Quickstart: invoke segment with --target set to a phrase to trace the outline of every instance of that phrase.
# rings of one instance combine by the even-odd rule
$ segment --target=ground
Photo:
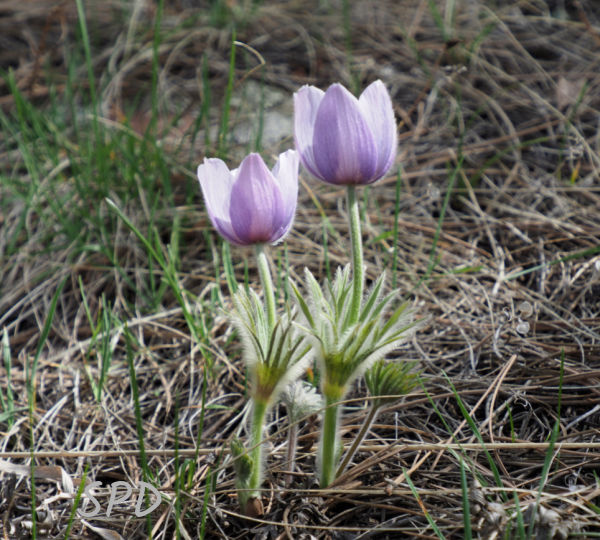
[[[5,0],[0,7],[0,229],[0,330],[3,340],[0,374],[0,530],[5,538],[455,538],[590,538],[600,536],[600,76],[600,6],[592,0],[290,1],[47,2]],[[398,124],[399,150],[395,166],[383,180],[360,191],[367,280],[372,281],[385,269],[389,285],[413,306],[422,327],[392,358],[417,362],[422,384],[380,414],[352,464],[328,490],[319,489],[314,473],[320,421],[316,414],[299,423],[299,452],[292,484],[285,484],[288,423],[283,406],[276,406],[270,418],[262,517],[250,519],[239,514],[228,442],[241,429],[248,390],[241,345],[229,322],[228,276],[259,287],[251,249],[225,249],[207,217],[194,171],[205,156],[220,156],[233,168],[249,151],[260,151],[270,166],[293,142],[293,92],[308,83],[323,88],[339,81],[356,93],[378,78],[390,91]],[[299,282],[306,266],[321,280],[348,262],[349,245],[343,190],[317,182],[302,170],[295,224],[284,244],[269,248],[282,309],[288,277]],[[367,415],[365,385],[359,380],[349,395],[343,419],[344,444],[349,445]],[[83,477],[103,483],[95,495],[100,511],[90,518],[71,512]],[[163,503],[144,517],[135,514],[142,480],[159,490]],[[133,488],[131,497],[109,509],[116,481]]]

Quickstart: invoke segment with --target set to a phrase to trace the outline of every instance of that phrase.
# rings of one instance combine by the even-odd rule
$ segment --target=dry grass
[[[76,490],[87,464],[89,477],[107,484],[120,479],[136,484],[143,478],[127,360],[127,344],[122,332],[113,331],[115,347],[101,403],[95,401],[84,364],[97,376],[94,355],[87,355],[93,333],[82,305],[79,278],[95,319],[100,314],[102,293],[137,341],[133,349],[148,463],[165,498],[175,494],[176,460],[199,458],[190,489],[182,495],[181,531],[199,538],[207,483],[215,482],[206,507],[206,538],[435,538],[425,516],[427,511],[448,538],[464,538],[459,454],[489,483],[482,488],[468,472],[474,535],[483,538],[503,537],[517,498],[523,511],[536,500],[559,401],[561,357],[564,363],[559,432],[535,530],[538,538],[600,535],[600,406],[600,10],[594,1],[457,1],[455,18],[443,36],[426,0],[353,2],[351,12],[352,65],[349,69],[341,7],[335,2],[266,2],[237,26],[237,39],[263,55],[265,84],[291,92],[303,84],[383,80],[391,92],[399,122],[402,187],[398,205],[397,286],[412,297],[428,324],[398,356],[420,362],[425,387],[440,416],[421,389],[381,415],[353,464],[330,490],[317,490],[313,471],[319,423],[312,417],[301,425],[298,467],[292,489],[284,487],[286,419],[282,411],[275,411],[268,455],[264,519],[252,521],[237,515],[232,467],[226,466],[228,441],[238,427],[245,400],[244,368],[224,313],[201,312],[225,286],[224,273],[215,281],[213,234],[197,193],[188,195],[194,165],[216,150],[187,135],[204,97],[199,64],[204,56],[213,94],[212,122],[215,126],[229,67],[230,29],[208,24],[207,10],[183,0],[165,7],[160,57],[158,132],[171,169],[174,205],[157,213],[163,242],[169,242],[169,224],[176,215],[182,219],[179,286],[197,296],[194,315],[206,322],[206,342],[215,365],[207,370],[201,345],[191,337],[180,307],[168,290],[153,311],[134,294],[149,289],[149,255],[124,226],[115,228],[113,261],[100,250],[44,249],[52,230],[38,220],[41,207],[2,208],[0,326],[8,330],[12,360],[11,384],[19,411],[14,426],[0,421],[0,530],[6,539],[26,537],[31,514],[29,472],[29,462],[31,448],[24,366],[33,359],[52,297],[61,281],[67,278],[37,370],[34,436],[39,537],[63,538],[71,507],[69,479]],[[94,70],[104,90],[99,95],[103,122],[119,131],[125,110],[136,104],[130,127],[142,133],[149,122],[154,3],[138,2],[140,7],[119,24],[122,4],[108,3],[87,12],[95,41]],[[78,23],[74,4],[4,1],[0,20],[1,68],[13,67],[17,87],[42,111],[53,95],[67,91],[66,56]],[[325,272],[321,204],[335,232],[328,233],[326,253],[331,267],[347,262],[348,243],[341,193],[304,176],[295,226],[286,243],[290,274],[297,279],[305,265],[322,277]],[[368,190],[364,229],[369,279],[392,264],[394,223],[397,178],[391,176]],[[108,529],[127,538],[147,538],[146,519],[133,516],[133,503],[115,508],[110,518],[75,521],[72,538],[108,537]],[[482,447],[462,415],[445,375],[449,377],[482,435],[509,498],[504,502]],[[167,501],[152,514],[154,538],[174,538],[174,504]],[[0,166],[4,175],[20,175],[29,182],[24,161],[3,135]],[[235,95],[249,79],[261,80],[255,56],[238,54]],[[358,429],[364,416],[364,387],[357,386],[344,427],[347,437]],[[24,218],[28,241],[9,256],[5,240]],[[150,218],[142,198],[131,200],[124,211],[141,225]],[[16,106],[6,82],[1,83],[0,103],[6,115]],[[237,274],[243,280],[246,251],[232,251]],[[264,149],[267,156],[293,144],[290,137]],[[41,163],[42,184],[55,173],[56,164]],[[433,269],[430,265],[440,214],[444,211]],[[242,102],[232,113],[233,124],[249,114]],[[206,396],[203,430],[198,441],[204,380]],[[412,496],[402,469],[408,471],[421,499]],[[454,2],[437,2],[442,21]],[[6,396],[10,381],[1,367],[0,387]],[[231,147],[232,164],[248,148]],[[110,496],[106,488],[97,498],[105,510]],[[456,174],[447,206],[443,202],[454,170]],[[85,88],[84,64],[74,79]],[[177,26],[191,17],[199,17],[190,27]],[[271,251],[275,263],[280,262],[281,249]],[[231,2],[232,9],[243,11],[244,3]],[[103,218],[108,210],[89,209]]]

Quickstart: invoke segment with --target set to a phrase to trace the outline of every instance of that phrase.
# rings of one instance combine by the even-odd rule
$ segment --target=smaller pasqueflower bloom
[[[289,150],[280,155],[275,167],[270,172],[259,154],[251,152],[241,163],[240,167],[230,171],[224,162],[217,158],[205,158],[203,163],[197,168],[197,174],[211,222],[220,235],[233,244],[246,246],[256,244],[273,244],[282,240],[291,228],[296,208],[298,192],[298,174],[299,160],[297,152]]]
[[[326,92],[312,86],[304,86],[294,94],[294,121],[295,143],[303,165],[313,176],[327,183],[339,185],[361,185],[374,183],[385,175],[391,167],[396,156],[397,142],[396,124],[390,96],[383,83],[378,80],[368,86],[358,99],[339,83],[331,85]]]

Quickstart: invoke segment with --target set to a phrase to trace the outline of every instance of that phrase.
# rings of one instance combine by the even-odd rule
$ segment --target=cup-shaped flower
[[[327,183],[341,185],[353,185],[370,184],[382,178],[394,163],[397,147],[396,124],[390,96],[383,83],[379,79],[368,86],[358,99],[339,83],[333,84],[325,92],[312,86],[304,86],[294,94],[294,121],[295,143],[303,165],[313,176]]]
[[[230,171],[222,160],[215,158],[205,158],[203,163],[198,167],[197,174],[212,224],[225,239],[236,245],[273,244],[281,241],[291,228],[295,212],[298,192],[298,154],[292,149],[280,155],[278,161],[271,172],[259,154],[251,153],[242,161],[240,167]]]

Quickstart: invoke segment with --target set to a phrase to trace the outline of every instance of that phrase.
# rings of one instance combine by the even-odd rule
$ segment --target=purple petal
[[[275,242],[281,240],[287,233],[291,227],[294,217],[296,208],[298,193],[298,178],[299,156],[297,152],[293,150],[289,150],[284,153],[280,154],[279,159],[272,171],[273,175],[278,181],[284,209],[283,216],[282,228],[274,234],[277,238],[270,241]]]
[[[230,218],[230,206],[231,194],[234,178],[225,164],[222,160],[215,158],[205,158],[204,163],[198,166],[197,174],[203,194],[207,211],[210,219],[213,225],[218,232],[229,241],[236,244],[242,243],[233,230]]]
[[[362,114],[358,101],[349,91],[339,84],[334,84],[327,91],[321,102],[316,116],[313,140],[313,151],[315,164],[318,170],[318,177],[327,182],[335,184],[365,184],[372,178],[376,171],[378,154],[372,131]]]
[[[388,92],[382,81],[378,80],[367,87],[359,98],[359,107],[373,134],[374,139],[378,154],[376,170],[372,178],[373,182],[383,177],[392,165],[396,156],[397,146],[397,138],[396,123],[391,100]]]
[[[314,162],[313,145],[313,135],[318,108],[325,94],[322,90],[312,86],[303,86],[299,91],[294,94],[294,134],[295,144],[303,164],[311,174],[318,177],[318,170]]]
[[[280,190],[275,179],[258,154],[253,153],[246,157],[242,162],[239,169],[235,171],[236,179],[231,192],[230,219],[236,235],[246,244],[250,244],[271,242],[274,231],[283,228],[282,224],[285,220],[284,206]]]

